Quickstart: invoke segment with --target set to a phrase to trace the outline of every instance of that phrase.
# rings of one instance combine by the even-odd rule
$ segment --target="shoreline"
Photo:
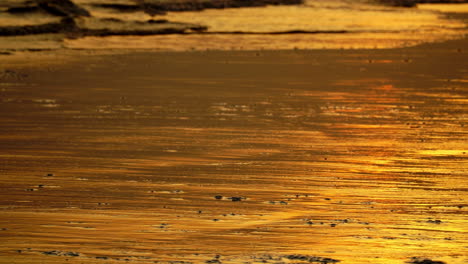
[[[468,46],[468,35],[457,39],[429,42],[425,42],[409,46],[403,47],[377,48],[379,49],[367,48],[347,48],[349,49],[337,48],[297,49],[298,48],[286,49],[278,49],[274,50],[266,49],[240,50],[183,50],[179,51],[169,50],[162,50],[151,48],[130,49],[120,48],[108,49],[110,48],[102,49],[64,48],[48,50],[38,49],[34,49],[19,51],[11,51],[5,50],[0,53],[0,57],[4,63],[0,66],[0,70],[5,70],[19,67],[34,68],[36,63],[39,62],[38,67],[48,66],[46,65],[54,66],[80,60],[87,57],[97,57],[116,56],[135,53],[136,54],[146,53],[151,54],[174,54],[193,53],[197,54],[212,53],[235,53],[256,54],[259,52],[265,53],[302,52],[321,52],[325,53],[346,52],[350,53],[355,52],[357,53],[395,51],[399,51],[403,53],[419,48],[430,49],[431,47],[440,48],[444,46],[450,47],[457,52],[468,52],[464,47]],[[463,18],[466,19],[467,15],[463,15]]]

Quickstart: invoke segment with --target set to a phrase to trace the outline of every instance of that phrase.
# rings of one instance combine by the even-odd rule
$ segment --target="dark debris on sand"
[[[16,36],[37,34],[58,33],[67,33],[76,32],[79,30],[75,22],[72,18],[63,18],[60,22],[56,23],[50,23],[38,25],[16,26],[8,26],[0,27],[0,36]]]
[[[32,13],[41,11],[41,10],[38,5],[33,5],[28,3],[23,6],[13,7],[8,8],[6,11],[7,12],[11,14],[18,14],[16,15]]]
[[[332,259],[333,258],[328,258],[313,256],[297,254],[293,254],[295,255],[289,255],[283,256],[283,257],[293,261],[301,261],[310,263],[314,263],[327,264],[336,263],[340,262],[340,260]]]
[[[171,1],[149,0],[136,0],[134,4],[110,3],[95,3],[93,6],[113,9],[122,12],[130,12],[143,11],[153,16],[159,14],[164,14],[169,11],[175,12],[188,11],[200,11],[206,9],[221,9],[228,8],[251,7],[256,7],[270,5],[293,5],[302,4],[304,0],[187,0]],[[8,8],[6,12],[13,14],[24,14],[43,11],[54,16],[71,17],[76,17],[83,16],[88,17],[92,15],[85,9],[77,5],[70,0],[34,0],[23,2],[21,5]]]
[[[220,258],[221,256],[220,255],[216,255],[213,259],[205,261],[205,263],[210,264],[222,264],[221,260],[220,262]]]
[[[188,32],[186,31],[199,32],[207,30],[207,27],[201,25],[185,23],[176,23],[165,20],[150,20],[146,22],[127,22],[115,20],[108,20],[102,19],[100,20],[109,27],[101,27],[97,28],[89,27],[85,24],[78,24],[72,17],[65,17],[59,22],[36,25],[18,26],[0,26],[0,36],[18,36],[40,34],[51,34],[61,33],[65,34],[69,37],[74,38],[86,36],[99,36],[122,35],[142,35],[183,34]]]
[[[53,15],[60,16],[70,17],[85,16],[89,17],[90,13],[86,10],[74,4],[72,1],[68,0],[37,0],[38,6],[40,8]]]
[[[29,1],[20,6],[11,7],[5,11],[14,14],[24,14],[34,12],[38,12],[43,11],[51,15],[65,17],[77,17],[82,16],[89,17],[90,13],[85,9],[76,5],[76,4],[69,0],[37,0],[33,1]]]
[[[67,252],[55,250],[51,251],[48,251],[42,252],[42,254],[47,255],[62,256],[77,257],[81,255],[80,253],[74,252]]]
[[[133,4],[95,4],[94,6],[105,8],[109,8],[124,12],[143,11],[153,16],[164,14],[167,12],[197,11],[208,9],[223,9],[228,8],[251,7],[256,7],[270,5],[293,5],[302,4],[305,0],[192,0],[170,1],[148,0],[140,0]]]
[[[321,257],[308,255],[299,254],[281,255],[277,255],[266,254],[262,255],[252,256],[252,262],[245,262],[246,264],[255,263],[262,263],[269,264],[267,263],[276,264],[283,264],[287,263],[304,264],[310,263],[315,264],[331,264],[340,262],[340,260],[325,257]]]
[[[417,4],[426,3],[468,3],[468,0],[375,0],[378,2],[377,3],[394,6],[405,7],[413,7],[417,5]]]
[[[406,263],[413,264],[446,264],[445,262],[441,261],[434,261],[430,259],[423,259],[415,257],[414,257],[409,261]]]

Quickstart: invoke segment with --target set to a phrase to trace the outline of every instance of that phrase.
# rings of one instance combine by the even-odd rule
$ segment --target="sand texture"
[[[397,49],[371,50],[147,52],[100,55],[78,50],[79,59],[56,64],[43,60],[34,52],[29,53],[31,63],[20,66],[2,65],[0,71],[0,263],[337,263],[356,264],[435,263],[466,264],[467,229],[468,73],[468,41],[462,40]]]

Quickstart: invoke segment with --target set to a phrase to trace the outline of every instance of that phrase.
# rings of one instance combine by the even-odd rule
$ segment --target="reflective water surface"
[[[454,263],[466,263],[467,156],[468,72],[463,41],[400,50],[212,52],[173,53],[140,53],[96,57],[84,56],[81,61],[59,67],[25,68],[21,70],[4,69],[1,74],[0,129],[0,263],[309,263],[404,263],[414,257]]]

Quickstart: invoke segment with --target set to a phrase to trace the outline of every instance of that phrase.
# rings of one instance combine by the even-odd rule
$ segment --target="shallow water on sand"
[[[211,52],[140,54],[98,57],[83,57],[81,62],[59,68],[4,70],[1,76],[0,129],[0,182],[2,189],[0,196],[0,263],[183,263],[334,263],[404,263],[414,257],[429,258],[453,264],[466,262],[466,224],[468,76],[466,55],[457,43],[446,46],[431,46],[392,51],[331,51]]]

